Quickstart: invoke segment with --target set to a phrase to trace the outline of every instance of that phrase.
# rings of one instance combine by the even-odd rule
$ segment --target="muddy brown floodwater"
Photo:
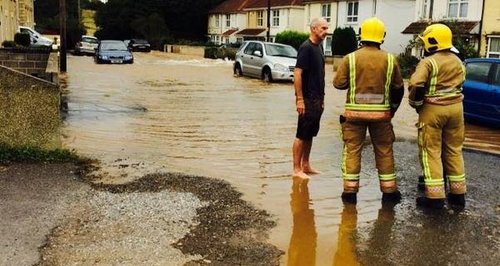
[[[397,140],[395,147],[398,176],[406,178],[404,192],[408,198],[394,209],[381,208],[378,182],[370,148],[365,148],[361,178],[362,185],[356,207],[344,207],[340,199],[342,188],[340,165],[342,144],[339,135],[338,116],[342,110],[346,92],[335,91],[330,83],[333,78],[332,65],[327,65],[325,110],[319,135],[313,142],[312,162],[322,173],[305,185],[295,184],[290,176],[291,166],[291,145],[295,135],[296,116],[292,83],[265,84],[261,80],[232,77],[232,63],[221,60],[209,60],[152,53],[137,55],[134,65],[95,65],[90,57],[70,57],[68,65],[68,110],[63,131],[65,147],[77,149],[80,153],[102,160],[103,181],[107,183],[124,183],[155,172],[178,172],[220,178],[228,181],[244,194],[244,199],[269,212],[278,223],[272,231],[269,242],[287,253],[281,259],[281,264],[298,265],[354,265],[365,262],[370,252],[360,253],[374,241],[382,245],[386,236],[383,230],[390,231],[404,218],[411,217],[417,220],[411,224],[417,233],[425,224],[415,218],[424,215],[414,210],[414,178],[420,171],[416,155],[416,131],[413,125],[418,117],[409,107],[406,98],[394,121]],[[473,133],[467,135],[467,142],[472,146],[500,153],[499,131],[480,129],[475,126],[470,128]],[[497,162],[497,157],[478,158],[478,154],[472,154],[474,161]],[[373,226],[379,234],[372,239],[369,232],[363,236],[363,230]],[[499,165],[490,163],[485,170],[493,172]],[[495,202],[489,215],[498,216]],[[379,258],[374,265],[383,265],[386,261]],[[488,232],[495,238],[499,234]]]

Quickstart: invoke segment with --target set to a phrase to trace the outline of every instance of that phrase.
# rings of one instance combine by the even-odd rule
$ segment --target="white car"
[[[83,35],[81,38],[81,40],[76,43],[75,48],[75,54],[79,55],[81,54],[85,54],[94,55],[99,43],[98,39],[96,37]]]
[[[25,26],[19,26],[18,31],[19,32],[24,33],[28,33],[30,36],[32,46],[33,45],[43,46],[47,46],[51,47],[53,45],[53,41],[43,36],[35,30]]]
[[[268,82],[275,80],[286,80],[293,81],[293,73],[297,58],[297,51],[292,46],[276,43],[257,41],[246,41],[241,47],[236,54],[233,70],[236,76],[245,75],[260,78]]]

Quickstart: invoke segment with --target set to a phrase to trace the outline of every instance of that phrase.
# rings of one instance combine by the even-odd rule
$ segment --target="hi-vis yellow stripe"
[[[436,91],[437,78],[438,74],[438,66],[436,61],[433,58],[429,60],[432,66],[431,79],[429,89],[429,95],[435,95]]]
[[[372,111],[381,111],[390,110],[390,106],[381,104],[346,104],[346,109],[351,110],[358,110],[363,111],[361,110]]]
[[[461,174],[463,175],[455,175],[457,176],[449,175],[447,176],[449,180],[449,181],[454,182],[461,182],[465,181],[465,174]]]
[[[349,80],[350,88],[350,95],[349,99],[350,99],[349,103],[351,104],[355,104],[355,100],[356,82],[356,74],[355,57],[354,53],[350,53],[348,57],[349,61],[350,71],[349,70],[350,76],[350,82]]]
[[[388,58],[388,68],[386,74],[385,94],[385,99],[384,104],[388,106],[389,106],[389,98],[390,86],[392,79],[393,72],[394,66],[394,58],[392,54],[387,54]]]
[[[348,54],[349,64],[349,85],[350,83],[349,100],[346,105],[346,109],[355,110],[363,110],[372,111],[376,110],[379,111],[383,111],[390,110],[390,95],[389,97],[390,89],[390,85],[392,80],[394,65],[394,56],[391,54],[387,54],[388,66],[386,74],[386,78],[384,94],[384,104],[358,104],[355,102],[356,88],[356,66],[355,53]]]

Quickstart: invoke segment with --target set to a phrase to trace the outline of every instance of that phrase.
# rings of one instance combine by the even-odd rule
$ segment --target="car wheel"
[[[242,76],[242,72],[240,64],[236,64],[234,70],[234,74],[237,78],[238,77]]]
[[[265,82],[271,82],[273,81],[272,74],[270,69],[266,67],[263,71],[262,77]]]

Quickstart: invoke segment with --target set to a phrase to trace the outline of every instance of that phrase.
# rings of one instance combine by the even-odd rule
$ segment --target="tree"
[[[153,12],[163,19],[166,31],[162,34],[166,36],[171,35],[178,39],[201,40],[205,41],[207,28],[209,10],[225,0],[143,0],[139,1],[131,0],[108,0],[102,7],[97,10],[96,17],[96,23],[100,30],[96,34],[101,38],[129,39],[136,36],[143,30],[132,28],[135,27],[143,28],[136,23],[131,23],[142,18],[149,17]],[[145,22],[148,20],[141,20]]]
[[[138,35],[148,40],[153,48],[159,49],[163,44],[162,42],[168,38],[168,30],[163,19],[158,13],[154,13],[148,16],[142,16],[137,18],[131,22],[131,27],[134,32]]]
[[[59,23],[59,0],[46,0],[42,1],[34,1],[34,12],[36,24],[36,30],[42,33],[58,34],[60,26]],[[69,47],[73,47],[75,43],[79,40],[80,36],[85,33],[84,27],[78,19],[78,0],[67,0],[67,26],[66,30],[67,34],[66,45]],[[90,0],[80,0],[85,4]]]
[[[295,31],[284,31],[282,32],[277,34],[275,40],[276,43],[281,43],[290,45],[296,49],[297,50],[303,42],[307,40],[310,36],[306,33],[303,33]]]

